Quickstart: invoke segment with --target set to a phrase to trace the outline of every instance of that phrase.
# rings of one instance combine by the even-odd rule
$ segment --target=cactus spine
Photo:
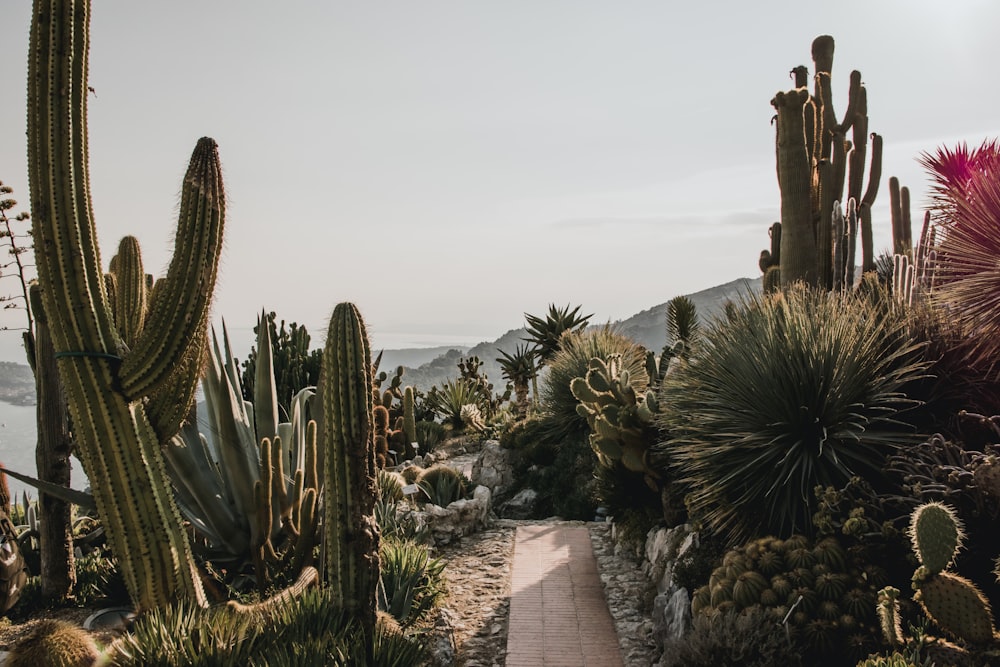
[[[177,383],[177,370],[198,358],[218,264],[225,211],[221,173],[215,141],[203,137],[197,144],[183,183],[174,255],[168,273],[152,297],[143,332],[126,353],[107,301],[90,196],[86,118],[90,4],[85,0],[35,0],[30,38],[28,106],[28,153],[38,277],[82,461],[93,488],[96,505],[135,606],[145,610],[183,599],[203,607],[207,602],[165,471],[160,445],[173,434],[157,433],[144,405],[148,397]]]
[[[318,393],[322,397],[323,425],[322,445],[325,449],[324,507],[325,579],[333,591],[335,602],[346,612],[358,619],[367,637],[373,637],[376,616],[376,590],[379,577],[379,532],[374,516],[376,492],[376,468],[373,444],[373,403],[371,354],[364,321],[354,304],[342,303],[336,306],[330,321]]]

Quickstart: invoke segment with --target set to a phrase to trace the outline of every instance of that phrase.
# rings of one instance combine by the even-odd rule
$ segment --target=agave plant
[[[479,405],[482,397],[477,384],[464,378],[460,377],[453,380],[446,380],[439,389],[437,386],[432,387],[427,396],[426,402],[428,406],[444,423],[449,424],[456,428],[462,428],[464,424],[462,417],[462,407],[469,405]]]
[[[917,344],[909,337],[905,311],[861,294],[830,293],[793,288],[777,294],[751,296],[725,320],[714,323],[702,336],[698,354],[666,377],[661,388],[661,425],[668,437],[656,446],[655,459],[689,487],[688,508],[731,543],[762,533],[785,535],[810,528],[815,502],[813,491],[817,485],[841,487],[854,475],[876,481],[887,456],[914,435],[895,416],[912,404],[903,393],[905,384],[922,376],[926,367]]]
[[[199,538],[195,543],[205,556],[216,562],[254,562],[259,584],[265,583],[275,569],[280,570],[290,564],[292,577],[309,560],[316,537],[319,486],[315,426],[308,426],[309,402],[314,392],[310,387],[299,392],[290,403],[290,422],[276,422],[277,396],[271,360],[270,328],[259,326],[257,348],[262,351],[256,362],[255,402],[243,401],[238,367],[232,356],[225,327],[222,348],[213,332],[213,349],[202,383],[207,417],[201,429],[198,420],[191,420],[164,448],[168,474],[174,486],[179,508]]]

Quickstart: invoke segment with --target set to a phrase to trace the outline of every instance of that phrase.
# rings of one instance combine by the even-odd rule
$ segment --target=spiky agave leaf
[[[656,446],[658,460],[670,460],[674,474],[690,488],[689,509],[732,543],[755,534],[789,535],[793,530],[809,530],[815,503],[813,490],[818,484],[842,487],[853,475],[871,478],[878,475],[885,456],[908,437],[908,428],[893,417],[912,403],[901,393],[905,383],[921,376],[926,366],[907,333],[905,315],[866,297],[793,288],[782,294],[750,296],[728,319],[716,322],[702,336],[698,355],[664,380],[661,425],[669,436]]]

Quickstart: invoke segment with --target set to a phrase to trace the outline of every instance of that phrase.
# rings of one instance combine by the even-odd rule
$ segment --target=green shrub
[[[596,486],[595,493],[597,501],[608,510],[609,517],[613,517],[619,539],[633,546],[642,545],[649,530],[663,523],[663,514],[660,493],[650,488],[644,479],[643,474],[629,470],[622,465],[620,461],[613,461],[610,466],[598,465],[595,471]]]
[[[710,616],[696,616],[688,633],[682,639],[672,639],[666,643],[661,664],[665,667],[771,667],[778,665],[793,667],[802,665],[799,649],[790,642],[783,627],[774,621],[761,609],[755,608],[742,613],[731,611]]]
[[[415,425],[417,440],[420,446],[420,453],[425,454],[434,450],[434,448],[446,439],[448,430],[444,425],[433,421],[418,421]]]
[[[260,667],[328,665],[373,665],[400,666],[420,664],[427,656],[420,644],[402,634],[396,625],[377,623],[373,645],[366,645],[356,625],[335,606],[331,593],[324,589],[310,589],[300,596],[283,603],[267,614],[236,613],[226,607],[205,609],[178,604],[148,612],[138,618],[130,633],[116,642],[111,664],[150,667]]]
[[[698,354],[666,377],[661,388],[661,425],[667,436],[656,448],[656,461],[688,487],[688,510],[731,544],[762,534],[788,535],[796,531],[810,532],[816,500],[812,492],[817,485],[841,487],[855,474],[871,482],[880,476],[886,456],[914,436],[908,426],[898,421],[898,412],[913,405],[901,392],[907,383],[922,376],[927,365],[920,360],[920,348],[910,339],[905,310],[890,307],[887,299],[793,288],[779,294],[751,296],[724,321],[718,321],[702,335]]]

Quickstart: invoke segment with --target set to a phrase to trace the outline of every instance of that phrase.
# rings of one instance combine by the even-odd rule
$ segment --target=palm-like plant
[[[504,378],[513,384],[516,400],[517,409],[519,418],[523,418],[527,415],[528,403],[529,383],[537,377],[538,368],[536,364],[535,347],[530,347],[526,344],[517,345],[512,354],[500,349],[497,350],[501,356],[496,359],[500,366]]]
[[[528,337],[526,340],[536,346],[536,353],[543,365],[549,362],[561,347],[561,339],[564,333],[581,331],[586,325],[593,314],[582,316],[578,315],[581,306],[577,306],[571,310],[569,305],[558,309],[554,304],[550,304],[547,316],[541,317],[525,313]]]
[[[937,287],[932,294],[966,330],[969,360],[995,371],[1000,360],[1000,267],[996,261],[1000,251],[1000,142],[989,141],[972,150],[963,144],[952,150],[941,148],[935,155],[923,154],[922,163],[930,172],[933,182],[933,206],[937,230],[935,247]]]
[[[676,356],[686,357],[692,345],[700,330],[700,324],[695,303],[688,296],[676,296],[667,303],[667,315],[666,332],[669,346],[663,352],[671,357]]]
[[[661,388],[661,425],[669,436],[656,446],[659,463],[689,487],[688,509],[731,543],[760,533],[787,535],[797,530],[810,531],[816,485],[842,487],[854,474],[876,482],[886,455],[908,439],[908,427],[895,419],[896,413],[912,404],[903,393],[905,384],[922,376],[926,367],[919,346],[909,336],[905,311],[891,306],[888,299],[794,288],[778,294],[751,296],[725,320],[715,322],[702,336],[697,355],[666,377]]]

